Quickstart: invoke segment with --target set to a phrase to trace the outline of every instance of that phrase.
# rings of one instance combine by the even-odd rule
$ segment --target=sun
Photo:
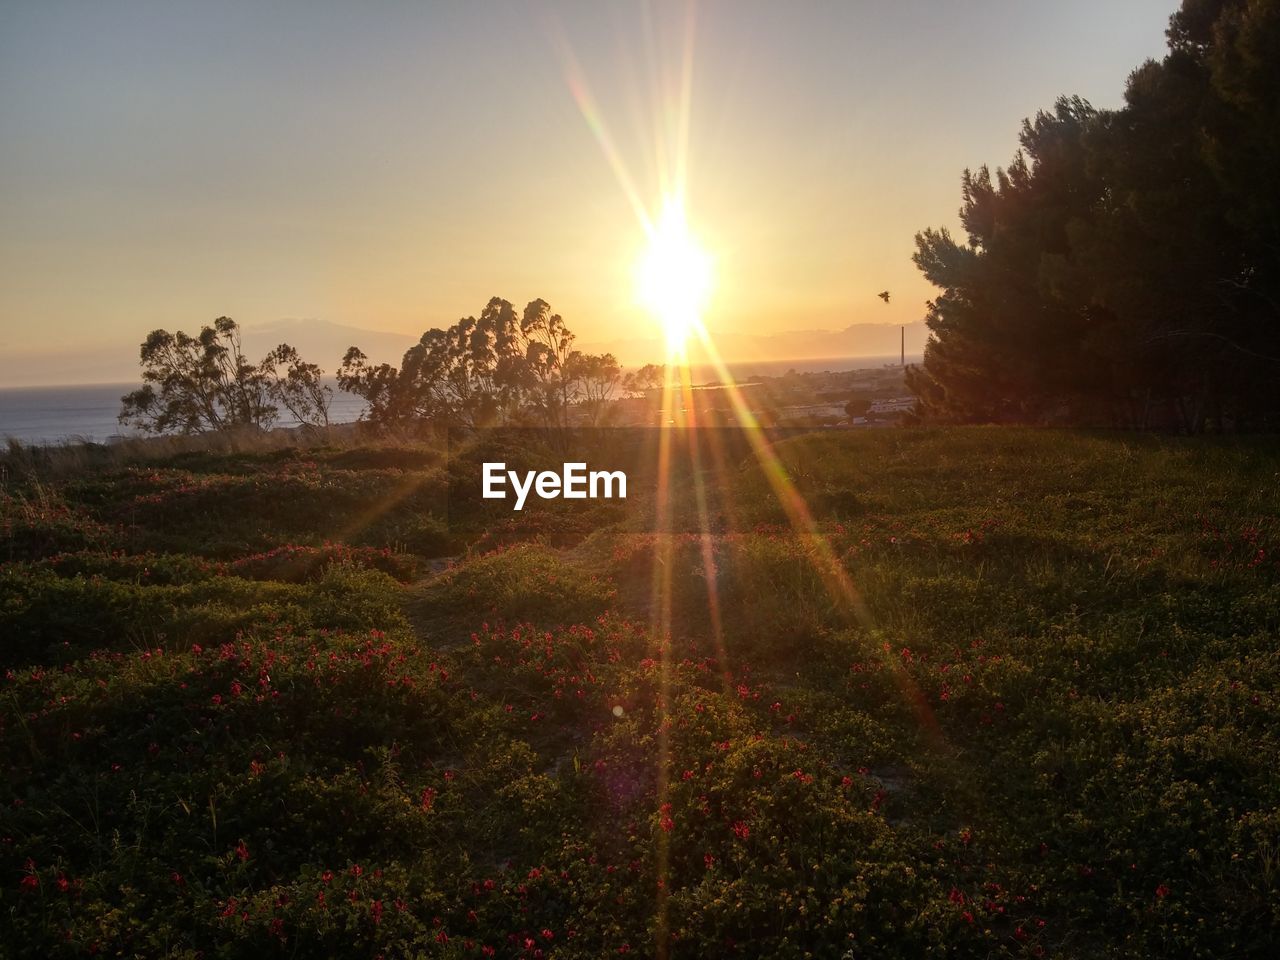
[[[649,246],[637,264],[635,276],[637,299],[652,312],[664,328],[669,353],[682,352],[691,334],[697,330],[701,315],[711,292],[713,279],[712,260],[689,229],[683,204],[674,198],[668,198],[663,205],[661,217],[649,232]]]

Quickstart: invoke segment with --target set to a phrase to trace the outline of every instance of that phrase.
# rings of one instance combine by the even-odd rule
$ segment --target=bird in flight
[[[885,290],[876,295],[881,299],[887,304],[890,302],[890,292],[887,290]]]

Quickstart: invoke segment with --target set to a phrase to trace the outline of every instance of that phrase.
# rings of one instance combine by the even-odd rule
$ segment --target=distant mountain
[[[721,358],[731,363],[897,356],[899,349],[900,326],[892,324],[860,323],[838,330],[800,330],[758,336],[731,331],[712,331]],[[248,356],[255,361],[283,341],[293,345],[305,360],[318,364],[326,374],[334,375],[348,347],[357,345],[375,363],[387,362],[397,366],[406,350],[417,341],[417,336],[361,328],[313,319],[284,319],[261,324],[242,324],[243,343]],[[0,388],[64,384],[131,383],[139,380],[138,343],[97,343],[63,350],[43,349],[36,351],[0,350]],[[659,335],[579,342],[578,348],[590,353],[612,352],[627,367],[662,361],[666,349]],[[906,351],[909,356],[921,354],[928,332],[921,322],[906,325]],[[195,334],[200,324],[186,326],[187,333]],[[694,352],[689,359],[695,363],[706,362]]]
[[[342,325],[315,319],[286,319],[262,324],[242,323],[242,337],[247,356],[256,361],[280,343],[287,342],[296,348],[305,360],[318,364],[326,374],[334,375],[348,347],[359,346],[374,363],[388,362],[398,365],[406,349],[417,341],[417,337]],[[142,335],[133,343],[100,343],[66,349],[0,350],[0,388],[52,385],[110,383],[125,384],[140,380],[138,356]],[[199,323],[180,327],[193,336],[200,327]]]
[[[902,332],[901,325],[881,323],[857,323],[840,330],[801,330],[762,335],[747,334],[735,331],[713,330],[711,336],[722,359],[731,363],[766,362],[822,358],[887,357],[899,355]],[[616,339],[583,343],[581,349],[590,353],[611,352],[624,364],[631,365],[661,361],[666,349],[659,336]],[[907,356],[922,354],[929,332],[922,322],[905,325],[905,343]]]
[[[244,324],[242,331],[243,342],[250,357],[257,358],[282,342],[294,346],[303,358],[318,365],[329,374],[335,373],[349,347],[357,346],[375,363],[387,362],[398,366],[406,350],[419,340],[417,336],[348,326],[315,319],[284,319],[263,324]]]

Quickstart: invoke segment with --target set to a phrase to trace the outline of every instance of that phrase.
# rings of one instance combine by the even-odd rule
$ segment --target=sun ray
[[[697,414],[688,359],[689,341],[699,344],[715,370],[751,450],[825,588],[858,625],[869,630],[875,626],[869,608],[757,420],[702,321],[713,284],[713,261],[689,226],[687,210],[695,23],[693,6],[688,5],[675,91],[665,89],[652,19],[644,21],[652,81],[655,88],[653,130],[659,202],[653,213],[645,204],[603,118],[576,58],[562,35],[558,37],[569,89],[636,217],[648,245],[635,267],[636,295],[663,328],[667,357],[661,404],[650,613],[650,629],[661,674],[655,712],[658,724],[655,801],[660,816],[669,800],[669,704],[672,680],[672,564],[675,556],[671,514],[672,426],[690,434],[690,473],[700,531],[700,556],[706,580],[713,636],[723,672],[730,670],[721,626],[712,532],[703,475],[698,461]],[[669,867],[671,834],[662,828],[657,836],[657,870],[654,911],[654,956],[668,956]],[[920,692],[898,663],[890,661],[901,698],[915,711],[919,724],[933,743],[941,743],[940,729]],[[727,483],[727,464],[716,460]]]

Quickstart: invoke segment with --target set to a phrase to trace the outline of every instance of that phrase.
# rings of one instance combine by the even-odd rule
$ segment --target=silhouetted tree
[[[620,365],[612,354],[588,355],[573,350],[566,364],[566,376],[577,385],[575,392],[580,398],[579,403],[585,412],[589,423],[594,426],[602,423],[612,395],[619,385],[621,377]]]
[[[908,382],[928,417],[957,420],[1065,420],[1145,426],[1176,422],[1189,431],[1261,419],[1280,410],[1280,189],[1273,171],[1280,168],[1280,3],[1239,0],[1187,0],[1170,22],[1168,56],[1145,64],[1131,74],[1122,110],[1099,112],[1075,97],[1023,124],[1022,149],[1007,170],[965,172],[961,218],[967,237],[960,244],[944,229],[918,234],[915,262],[941,292],[930,304],[926,321],[932,333],[923,366],[908,371]]]
[[[176,432],[189,434],[240,427],[267,428],[277,421],[281,406],[302,426],[327,427],[332,389],[323,383],[320,367],[303,361],[292,345],[280,344],[256,365],[244,356],[238,324],[229,317],[220,317],[193,337],[181,331],[154,330],[140,347],[144,386],[123,396],[119,422],[152,433]]]
[[[269,395],[269,381],[259,366],[244,358],[238,326],[230,317],[220,317],[193,337],[181,331],[154,330],[141,345],[144,386],[122,397],[122,409],[117,419],[123,424],[154,433],[177,432],[190,434],[241,426],[267,427],[276,419],[277,410]]]
[[[623,390],[630,396],[647,396],[662,389],[665,382],[665,369],[662,365],[654,364],[647,364],[634,371],[629,371],[623,376],[622,383]]]
[[[348,349],[339,368],[337,378],[340,389],[360,397],[366,402],[362,417],[382,427],[410,421],[418,415],[410,391],[402,380],[398,369],[386,363],[372,365],[364,353],[354,346]]]
[[[582,401],[600,406],[612,390],[607,363],[591,363],[572,348],[575,336],[544,300],[532,300],[518,316],[510,301],[493,297],[478,317],[465,317],[446,329],[429,329],[405,354],[399,369],[386,364],[372,365],[358,348],[350,348],[339,372],[340,387],[366,399],[366,419],[384,425],[424,420],[473,427],[504,423],[537,423],[550,426],[566,425],[571,405]]]
[[[322,370],[318,365],[303,361],[296,350],[288,344],[280,344],[265,357],[260,367],[268,379],[267,388],[268,396],[289,412],[300,425],[317,428],[329,428],[329,412],[333,389],[322,381]]]

